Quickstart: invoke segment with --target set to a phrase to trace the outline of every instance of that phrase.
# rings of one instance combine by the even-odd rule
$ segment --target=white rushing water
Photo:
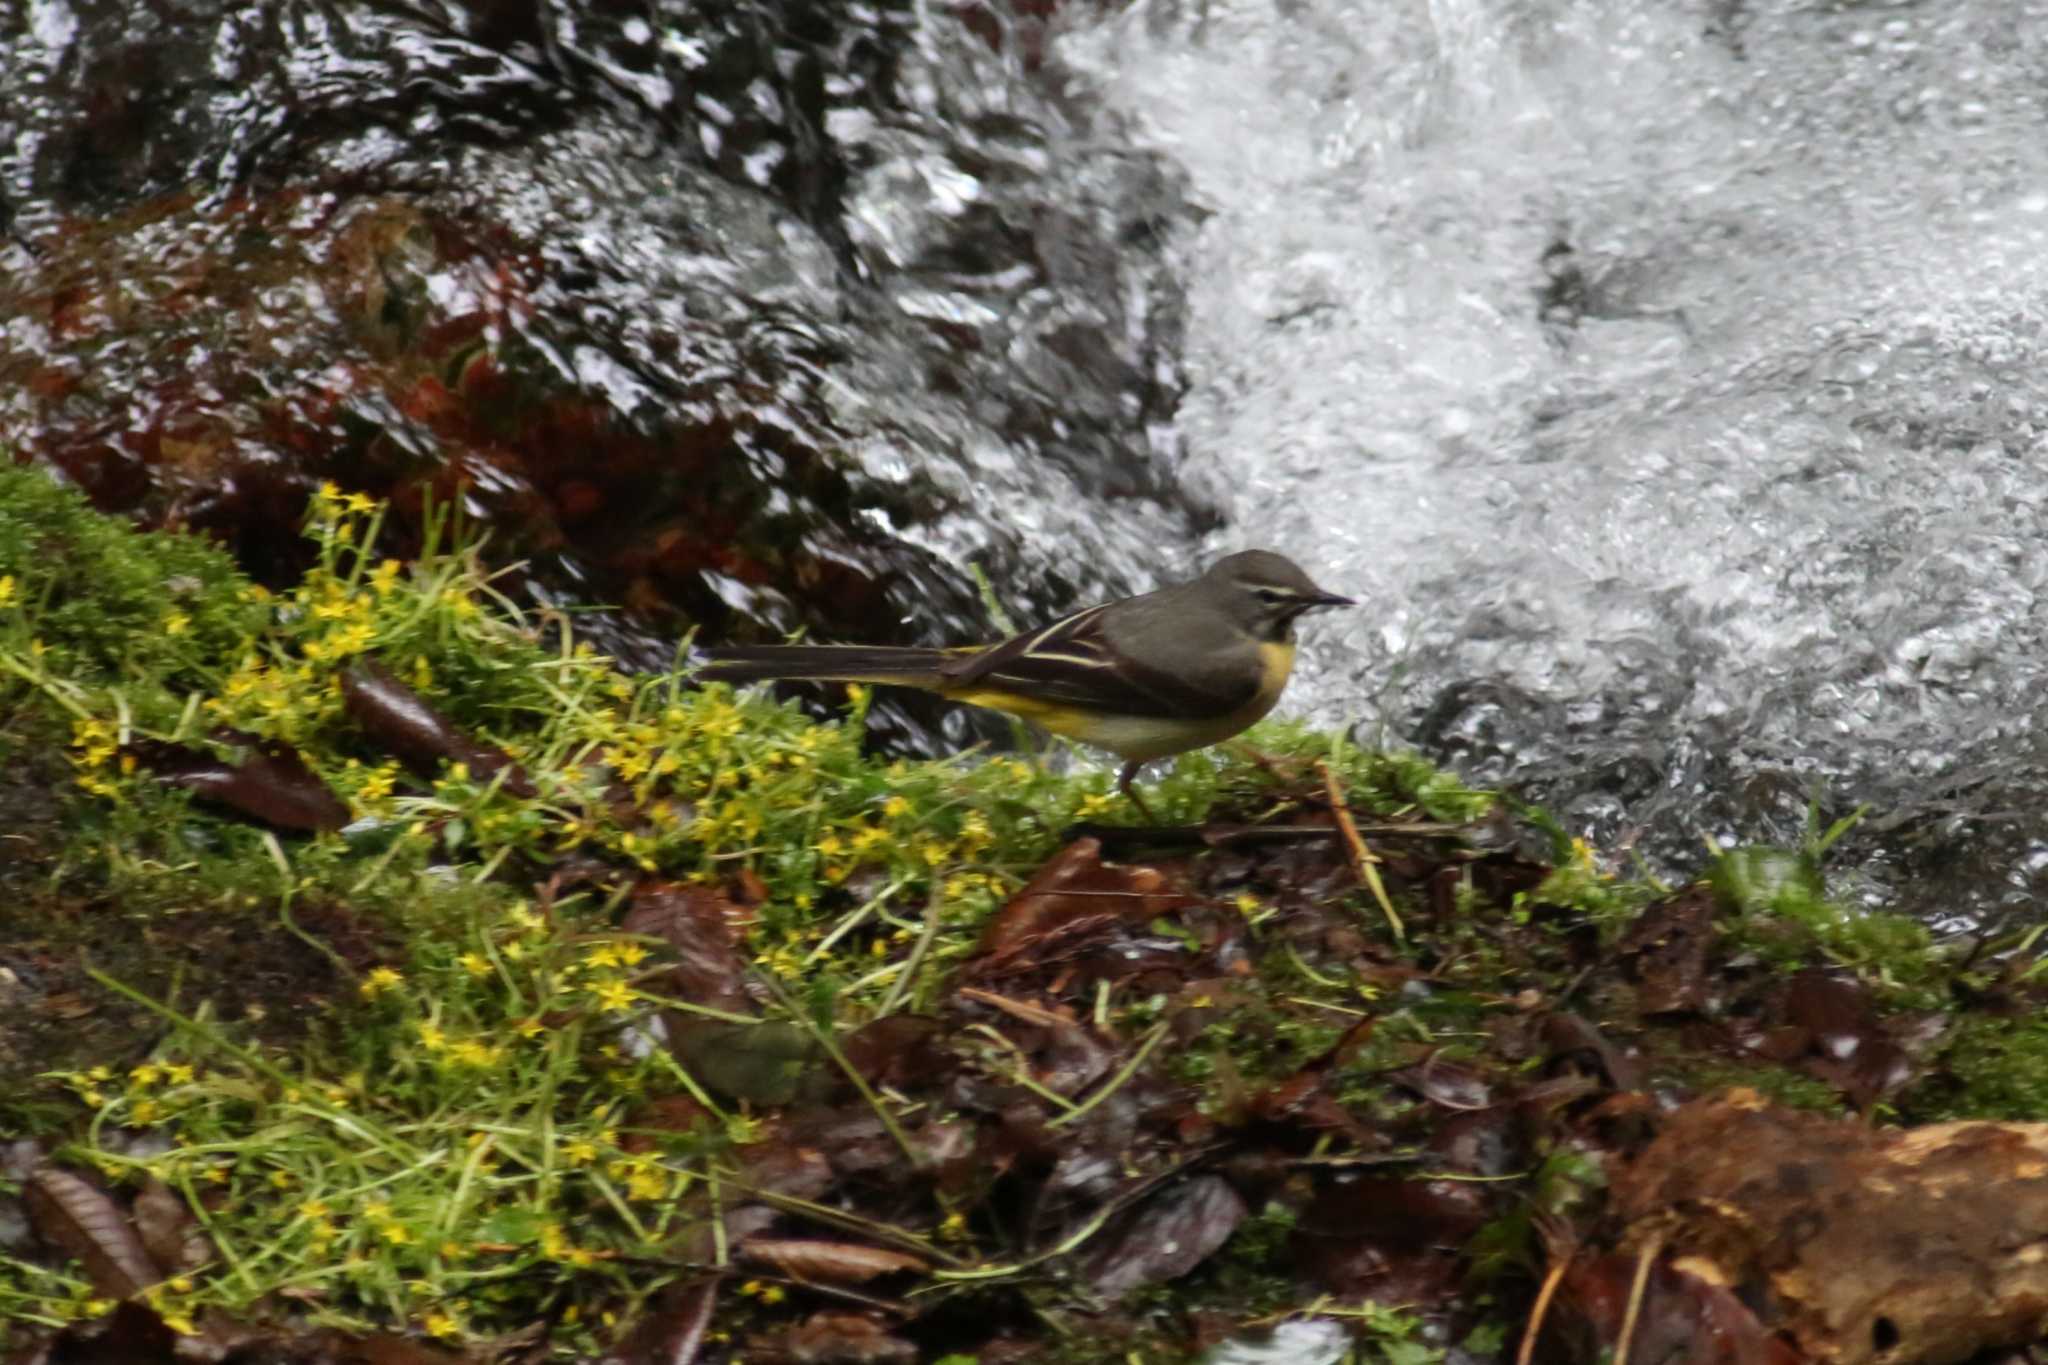
[[[2048,764],[2034,738],[2048,574],[2048,373],[2041,364],[2048,289],[2048,8],[1996,0],[1911,6],[1615,0],[1216,0],[1146,4],[1063,34],[1058,55],[1186,170],[1209,218],[1179,246],[1191,295],[1184,471],[1231,515],[1218,544],[1291,547],[1327,582],[1369,598],[1369,610],[1312,626],[1304,693],[1321,713],[1427,736],[1480,780],[1579,772],[1558,790],[1581,819],[1611,836],[1645,819],[1725,835],[1741,820],[1706,787],[1771,779],[1777,814],[1794,819],[1814,784],[1907,806],[1994,773],[2007,788],[2037,789]]]

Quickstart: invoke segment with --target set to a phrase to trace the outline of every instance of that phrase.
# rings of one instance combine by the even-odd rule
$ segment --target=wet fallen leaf
[[[1223,1246],[1250,1212],[1243,1198],[1219,1175],[1196,1175],[1150,1197],[1090,1261],[1086,1276],[1093,1291],[1111,1303],[1139,1287],[1172,1281],[1188,1274]]]
[[[290,746],[225,729],[213,736],[230,749],[230,757],[219,758],[197,749],[161,741],[136,739],[124,748],[144,768],[166,784],[188,788],[200,799],[228,807],[255,820],[282,829],[306,832],[339,829],[351,819],[349,810]]]
[[[755,1238],[743,1242],[738,1249],[742,1260],[773,1268],[799,1281],[819,1283],[858,1284],[888,1274],[908,1271],[925,1272],[930,1263],[917,1256],[866,1245],[807,1239]]]
[[[649,988],[692,1003],[735,1013],[754,1013],[753,1001],[744,988],[748,962],[737,949],[736,915],[744,914],[713,889],[684,883],[648,880],[637,883],[621,927],[625,932],[665,941],[675,960],[666,973],[648,980]]]
[[[1636,1009],[1644,1016],[1694,1014],[1706,1011],[1713,997],[1707,981],[1709,951],[1719,932],[1714,922],[1715,898],[1706,888],[1694,888],[1648,907],[1624,932],[1614,951],[1636,982]]]
[[[976,961],[970,965],[972,976],[989,976],[1015,966],[1020,958],[1102,922],[1131,918],[1143,922],[1186,905],[1192,898],[1157,868],[1144,865],[1118,865],[1102,861],[1100,841],[1088,838],[1074,841],[1040,869],[1038,873],[992,917],[983,932]]]
[[[748,1355],[749,1360],[787,1362],[791,1365],[893,1365],[918,1361],[920,1353],[914,1343],[888,1332],[886,1323],[874,1315],[840,1312],[820,1312],[764,1343]]]
[[[1546,1325],[1546,1338],[1565,1345],[1562,1359],[1588,1362],[1615,1357],[1626,1334],[1629,1360],[1641,1362],[1683,1362],[1687,1365],[1800,1365],[1808,1357],[1758,1322],[1751,1310],[1705,1264],[1658,1258],[1645,1267],[1635,1255],[1584,1256],[1571,1264],[1561,1284],[1556,1311]],[[1628,1306],[1637,1299],[1632,1322]]]
[[[108,1195],[76,1174],[45,1164],[34,1171],[24,1187],[24,1202],[36,1233],[42,1240],[79,1260],[98,1296],[124,1300],[165,1279],[165,1272],[150,1255],[122,1208]]]
[[[213,1259],[215,1252],[201,1225],[183,1199],[160,1180],[152,1176],[133,1202],[133,1221],[141,1241],[153,1261],[173,1273],[192,1271]]]
[[[619,1342],[599,1358],[598,1365],[692,1365],[700,1356],[718,1300],[719,1277],[710,1277],[692,1284],[671,1286],[660,1293],[646,1311],[632,1322]]]
[[[383,666],[373,660],[360,660],[344,672],[340,681],[346,711],[375,741],[421,777],[434,778],[443,763],[464,763],[475,780],[485,784],[504,771],[503,790],[526,799],[538,794],[523,769],[502,749],[482,743],[442,715]]]

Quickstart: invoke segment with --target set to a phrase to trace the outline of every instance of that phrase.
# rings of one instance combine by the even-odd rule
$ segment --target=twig
[[[1531,1365],[1543,1322],[1568,1265],[1568,1260],[1556,1260],[1546,1273],[1533,1307],[1516,1359],[1516,1365]]]
[[[1653,1237],[1646,1245],[1639,1257],[1612,1365],[1626,1365],[1646,1291],[1648,1277],[1655,1261],[1661,1250],[1661,1238]]]
[[[1319,759],[1316,766],[1323,776],[1332,814],[1344,838],[1352,866],[1361,883],[1367,886],[1382,909],[1397,942],[1405,942],[1404,926],[1389,897],[1375,867],[1379,860],[1370,851],[1359,833],[1341,793],[1333,770]]]

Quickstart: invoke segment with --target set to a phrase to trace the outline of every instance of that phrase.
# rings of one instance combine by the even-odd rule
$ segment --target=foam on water
[[[1187,170],[1210,217],[1182,245],[1191,296],[1184,471],[1230,512],[1225,541],[1299,547],[1321,577],[1373,603],[1306,654],[1308,691],[1325,717],[1361,716],[1422,738],[1480,779],[1536,779],[1605,834],[1641,821],[1729,834],[1798,821],[1814,777],[1894,805],[1929,801],[1963,783],[2040,786],[2033,704],[2043,684],[2048,378],[2041,365],[2048,278],[2048,27],[2041,7],[1982,1],[1915,8],[1644,4],[1641,0],[1220,0],[1200,6],[1148,5],[1065,36],[1059,54]],[[1762,778],[1772,795],[1738,800],[1721,790]]]

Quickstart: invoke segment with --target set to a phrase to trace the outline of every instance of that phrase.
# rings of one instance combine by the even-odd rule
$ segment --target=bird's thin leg
[[[1143,766],[1143,762],[1133,761],[1125,764],[1120,773],[1118,780],[1118,790],[1135,805],[1148,823],[1157,824],[1157,819],[1132,785],[1135,778]]]

